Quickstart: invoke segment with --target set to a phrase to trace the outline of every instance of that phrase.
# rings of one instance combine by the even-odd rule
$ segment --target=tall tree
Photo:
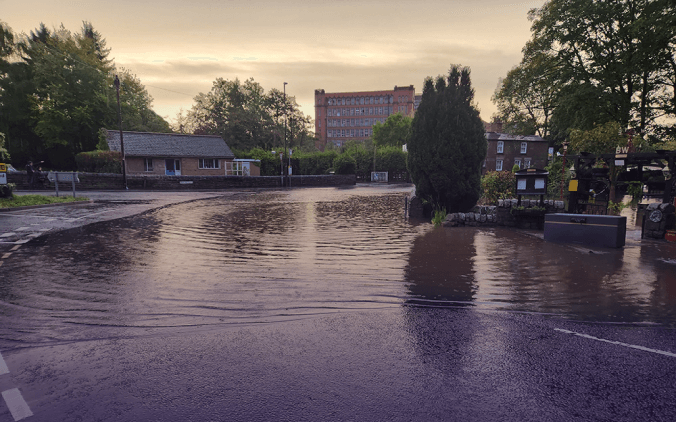
[[[402,113],[396,113],[389,116],[384,123],[378,122],[373,126],[373,134],[372,138],[375,145],[380,146],[395,146],[400,147],[403,145],[408,143],[411,133],[412,118],[401,114]]]
[[[561,84],[553,119],[560,128],[592,129],[594,125],[618,121],[623,129],[635,128],[642,132],[655,133],[663,124],[660,118],[674,118],[673,100],[675,92],[674,42],[676,35],[676,3],[672,0],[550,0],[541,8],[530,11],[533,38],[526,47],[526,51],[539,51],[554,57],[559,80]]]
[[[8,148],[14,160],[24,162],[29,159],[46,161],[49,166],[62,169],[73,168],[75,153],[96,149],[99,129],[103,127],[117,127],[117,107],[113,77],[116,72],[104,39],[89,22],[84,22],[81,32],[74,34],[62,27],[50,31],[43,23],[28,35],[14,36],[6,25],[0,24],[2,46],[0,53],[0,131],[6,134]],[[152,99],[138,79],[130,72],[123,69],[121,97],[123,126],[128,130],[170,131],[168,124],[151,110]],[[11,53],[11,61],[6,57]]]
[[[503,123],[503,127],[506,132],[521,135],[532,135],[536,134],[544,138],[548,138],[550,134],[551,115],[556,103],[559,83],[556,72],[556,58],[541,52],[535,52],[524,56],[520,64],[508,72],[507,76],[501,80],[492,99],[499,109],[495,118]]]
[[[416,186],[416,194],[430,202],[435,209],[440,210],[444,208],[449,212],[467,211],[475,205],[481,194],[481,167],[487,151],[487,141],[484,134],[484,127],[478,111],[473,104],[474,91],[471,85],[469,68],[453,65],[447,78],[440,76],[434,81],[431,77],[425,80],[422,99],[413,121],[411,138],[408,148],[408,165],[411,177]]]
[[[127,69],[121,68],[118,73],[120,81],[120,104],[123,130],[143,132],[160,132],[167,133],[172,131],[171,126],[152,109],[152,105],[153,99],[148,92],[137,76]],[[117,127],[117,113],[112,118],[108,118],[106,124],[109,127]],[[115,98],[110,98],[109,103],[115,103],[114,106],[117,107]],[[108,84],[113,84],[111,79]],[[113,78],[112,73],[110,78]]]
[[[285,143],[285,116],[287,125],[286,136],[286,146],[292,145],[291,141],[302,142],[310,138],[309,127],[311,120],[300,111],[294,97],[285,95],[279,89],[271,89],[267,94],[260,84],[249,78],[242,83],[238,78],[231,81],[219,78],[214,81],[211,92],[198,94],[194,99],[195,103],[185,117],[179,115],[183,129],[198,134],[216,134],[222,136],[232,148],[246,150],[258,147],[266,149],[283,147]]]

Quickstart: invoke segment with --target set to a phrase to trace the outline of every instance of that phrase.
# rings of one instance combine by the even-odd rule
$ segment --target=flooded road
[[[373,309],[411,307],[469,307],[482,310],[542,314],[570,320],[615,323],[655,324],[676,328],[676,244],[638,240],[630,233],[626,248],[596,250],[545,242],[540,237],[510,229],[434,228],[427,222],[405,220],[403,212],[404,198],[411,189],[361,187],[347,189],[315,189],[251,193],[180,204],[130,218],[96,224],[48,235],[24,246],[3,267],[4,276],[0,282],[0,349],[95,337],[135,336],[155,329],[282,321],[299,317]]]

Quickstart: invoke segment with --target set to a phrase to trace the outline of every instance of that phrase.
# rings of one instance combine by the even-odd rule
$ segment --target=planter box
[[[626,217],[616,216],[593,215],[581,214],[568,214],[558,213],[545,215],[544,232],[544,238],[546,241],[581,244],[589,246],[619,248],[625,246],[626,230]]]

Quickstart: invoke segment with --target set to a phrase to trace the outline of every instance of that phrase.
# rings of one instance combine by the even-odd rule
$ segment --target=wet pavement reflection
[[[23,246],[2,268],[5,275],[0,281],[0,349],[52,341],[147,334],[151,330],[222,324],[264,323],[322,314],[384,308],[470,307],[488,311],[539,313],[567,319],[614,323],[645,323],[676,327],[676,244],[629,239],[624,249],[591,250],[577,246],[549,243],[534,234],[508,229],[434,228],[428,222],[406,221],[403,212],[404,198],[411,189],[391,187],[326,188],[243,194],[176,205],[138,216],[94,224],[45,236]]]

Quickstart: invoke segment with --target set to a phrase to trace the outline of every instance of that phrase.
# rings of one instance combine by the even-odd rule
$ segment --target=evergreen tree
[[[469,68],[453,65],[447,78],[440,76],[435,81],[431,78],[426,78],[421,102],[413,121],[412,134],[408,149],[408,165],[411,177],[416,186],[416,194],[431,203],[436,210],[445,209],[449,212],[460,212],[467,211],[475,205],[481,194],[481,165],[486,156],[487,146],[483,124],[478,111],[473,104],[474,91],[471,86]]]

